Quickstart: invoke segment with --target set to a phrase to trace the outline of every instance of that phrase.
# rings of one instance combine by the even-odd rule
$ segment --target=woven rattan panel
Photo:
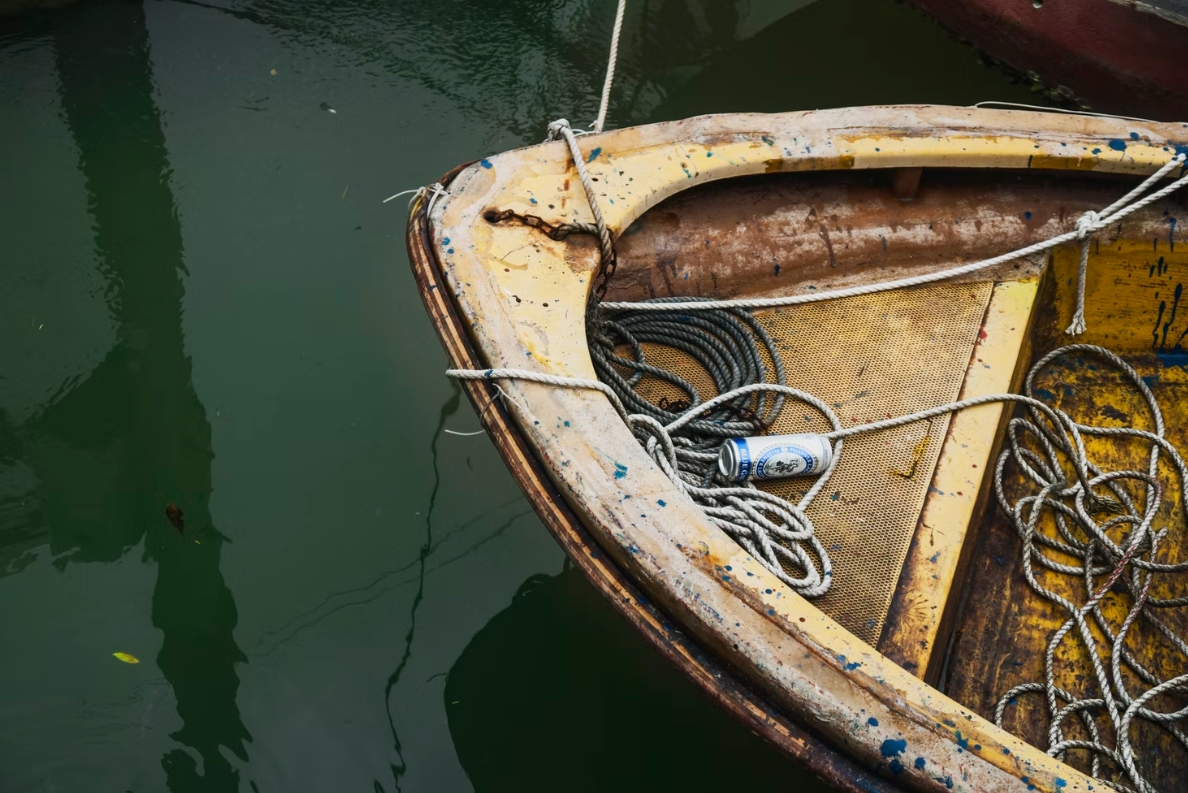
[[[762,312],[759,317],[780,346],[789,385],[811,392],[832,405],[846,427],[937,405],[957,399],[992,289],[989,283],[932,286]],[[879,638],[922,507],[948,425],[944,417],[846,441],[840,462],[828,486],[808,510],[833,562],[833,587],[814,603],[863,640],[873,645]],[[704,400],[715,394],[708,374],[690,357],[669,348],[645,345],[649,362],[677,373],[697,386]],[[825,431],[828,424],[808,410],[788,404],[771,432],[778,433]],[[797,501],[813,480],[796,478],[764,483],[765,489]],[[651,401],[680,395],[673,387],[648,378],[638,389]]]

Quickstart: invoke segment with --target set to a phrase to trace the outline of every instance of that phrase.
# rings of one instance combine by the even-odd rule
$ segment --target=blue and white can
[[[764,480],[800,476],[818,475],[828,468],[832,459],[832,449],[828,439],[824,436],[815,434],[796,434],[738,438],[728,440],[722,445],[718,459],[718,467],[722,475],[735,481]]]

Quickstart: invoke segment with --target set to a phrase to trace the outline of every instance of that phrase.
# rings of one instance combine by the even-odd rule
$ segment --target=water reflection
[[[819,789],[819,783],[756,736],[723,719],[716,707],[638,637],[573,567],[556,576],[535,575],[523,583],[511,604],[477,633],[449,671],[444,694],[449,727],[459,759],[477,792],[532,790],[722,790],[737,787],[741,768],[749,786],[773,785],[785,789]]]
[[[438,442],[442,436],[447,418],[456,413],[461,403],[461,389],[455,382],[452,395],[441,408],[437,425],[432,436],[431,451],[433,482],[425,512],[425,539],[418,553],[418,585],[410,607],[410,625],[404,640],[405,647],[397,666],[386,682],[384,693],[385,709],[392,738],[396,761],[390,764],[395,790],[401,790],[401,780],[407,771],[407,762],[391,708],[391,696],[411,658],[417,623],[417,611],[423,600],[427,560],[433,549],[433,514],[441,482],[441,477],[438,461]],[[382,786],[377,779],[375,785],[376,791],[383,790]]]
[[[478,125],[490,130],[490,141],[509,131],[524,142],[540,141],[548,121],[567,114],[575,126],[589,124],[597,112],[615,3],[602,0],[519,0],[513,3],[484,3],[450,0],[428,3],[418,0],[287,3],[283,0],[177,0],[217,10],[269,27],[282,38],[302,44],[336,44],[350,57],[379,67],[379,75],[412,78],[448,99]],[[691,81],[706,63],[777,19],[815,0],[645,0],[628,4],[609,126],[647,119],[671,92]],[[376,70],[364,69],[361,74],[376,77]]]
[[[219,747],[246,761],[245,742],[252,740],[235,704],[239,681],[234,665],[246,661],[232,635],[237,619],[236,605],[218,567],[224,538],[213,524],[209,509],[212,452],[210,423],[194,390],[182,332],[182,244],[160,118],[153,101],[153,83],[143,8],[137,3],[120,2],[77,7],[53,16],[51,26],[64,115],[75,143],[87,189],[96,249],[107,284],[105,296],[119,339],[92,372],[19,425],[2,430],[38,482],[32,496],[38,506],[25,532],[48,544],[60,569],[74,562],[114,562],[143,540],[146,560],[156,563],[158,575],[152,598],[152,624],[164,634],[157,664],[173,689],[183,727],[171,736],[194,753],[178,748],[161,758],[171,791],[237,790],[238,774]],[[173,501],[185,512],[185,535],[171,526],[163,511]]]

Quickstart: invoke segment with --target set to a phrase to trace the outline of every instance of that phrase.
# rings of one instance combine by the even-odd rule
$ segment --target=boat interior
[[[808,510],[833,562],[833,587],[813,604],[900,666],[991,720],[1002,694],[1022,683],[1043,680],[1046,645],[1066,617],[1030,591],[1022,572],[1020,538],[992,498],[990,476],[1012,408],[988,405],[850,440],[825,493]],[[835,288],[887,272],[989,257],[1033,243],[1066,228],[1068,218],[1107,205],[1134,185],[1134,178],[1087,173],[913,168],[764,175],[707,184],[681,193],[648,210],[624,232],[607,300],[635,301],[664,296],[756,296]],[[755,312],[782,352],[789,384],[825,399],[848,425],[901,415],[977,394],[1018,391],[1032,361],[1074,340],[1064,333],[1072,315],[1079,246],[1074,244],[985,272],[926,286]],[[1134,365],[1161,404],[1171,442],[1188,443],[1188,352],[1188,307],[1181,306],[1182,282],[1188,279],[1188,244],[1175,244],[1175,204],[1149,207],[1103,237],[1092,250],[1086,294],[1086,332],[1074,341],[1108,347]],[[1076,357],[1058,361],[1037,385],[1053,404],[1086,424],[1154,426],[1145,404],[1107,367]],[[1135,741],[1149,748],[1148,780],[1159,790],[1172,790],[1188,769],[1188,755],[1169,732],[1143,724]],[[1002,726],[1039,747],[1046,743],[1047,705],[1042,696],[1018,697],[1006,711]],[[716,395],[711,377],[691,356],[670,347],[646,347],[649,361],[694,383],[705,398]],[[1121,439],[1090,438],[1090,455],[1116,469],[1144,469],[1148,450]],[[1187,671],[1166,640],[1148,627],[1134,646],[1145,648],[1142,661],[1164,679]],[[1158,520],[1170,528],[1165,558],[1182,559],[1188,550],[1181,493],[1166,493]],[[828,431],[823,418],[786,410],[770,433]],[[791,478],[758,484],[795,502],[813,480]],[[1086,669],[1073,661],[1055,681],[1064,690],[1085,694]],[[673,385],[649,377],[638,387],[652,402],[683,396]],[[1131,603],[1123,590],[1106,596],[1102,606],[1113,623],[1120,623]],[[1075,599],[1084,586],[1076,576],[1049,574],[1050,586]],[[1178,636],[1188,636],[1188,610],[1167,609],[1167,624]],[[1164,598],[1184,594],[1185,587],[1165,580]],[[1171,695],[1160,710],[1180,710],[1188,701]],[[1013,470],[1007,483],[1021,492],[1028,484]]]

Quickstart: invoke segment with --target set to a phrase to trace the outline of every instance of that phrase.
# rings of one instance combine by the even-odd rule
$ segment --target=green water
[[[404,200],[381,204],[384,196],[429,182],[457,163],[539,140],[553,117],[588,122],[595,112],[614,0],[203,2],[90,2],[0,19],[0,791],[389,791],[650,789],[717,790],[740,783],[812,790],[817,783],[722,714],[644,645],[572,568],[529,509],[486,438],[443,435],[477,428],[473,411],[441,373],[447,363],[421,307],[403,250]],[[906,7],[883,0],[824,0],[818,3],[633,0],[628,19],[611,124],[642,123],[714,111],[772,111],[881,102],[968,102],[1033,96]],[[165,517],[171,503],[184,513],[184,534]]]

